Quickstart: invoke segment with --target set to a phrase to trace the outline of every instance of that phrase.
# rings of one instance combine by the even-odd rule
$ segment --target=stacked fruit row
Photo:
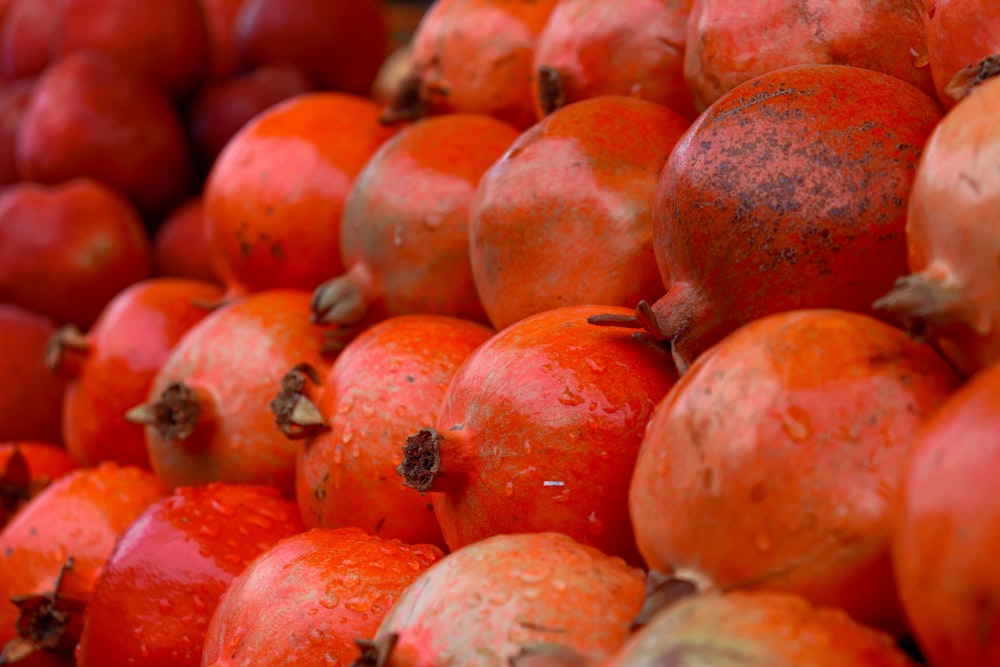
[[[0,4],[0,108],[7,121],[0,140],[0,369],[9,386],[0,396],[0,665],[540,665],[998,665],[1000,497],[991,486],[1000,455],[1000,56],[1000,10],[983,3],[909,0],[739,3],[732,0],[435,0],[405,46],[392,45],[393,8],[371,0],[13,0]]]

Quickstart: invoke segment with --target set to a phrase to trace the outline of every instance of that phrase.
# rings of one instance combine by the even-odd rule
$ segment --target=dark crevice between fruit
[[[18,636],[8,642],[0,655],[0,665],[11,665],[26,659],[37,651],[45,651],[64,654],[72,654],[80,634],[85,602],[64,594],[63,590],[67,574],[73,569],[73,560],[71,556],[60,570],[52,591],[41,595],[30,595],[11,598],[11,602],[20,610],[15,626]]]
[[[45,353],[45,364],[48,369],[55,373],[63,369],[63,363],[69,352],[77,352],[83,354],[89,350],[89,344],[84,333],[73,324],[67,324],[56,330],[47,342]]]
[[[360,651],[358,659],[353,662],[349,667],[384,667],[388,660],[398,640],[398,633],[389,633],[378,639],[371,639],[355,638],[354,642]]]
[[[548,66],[540,66],[537,71],[539,90],[539,101],[541,110],[545,117],[566,105],[565,87],[562,75],[555,68]]]
[[[651,621],[658,613],[668,608],[677,602],[700,592],[698,584],[690,580],[661,573],[652,569],[647,575],[645,586],[645,595],[643,605],[638,614],[632,621],[631,630],[635,631],[641,628]]]
[[[270,404],[270,408],[275,417],[275,423],[284,435],[291,440],[303,439],[324,430],[328,430],[330,426],[314,403],[305,396],[304,392],[307,379],[317,386],[321,383],[316,370],[310,364],[303,362],[295,366],[283,377],[280,391]]]
[[[440,443],[443,438],[434,428],[422,428],[418,433],[407,437],[406,444],[403,448],[403,462],[396,468],[397,474],[404,478],[404,485],[423,493],[430,490],[440,469]]]
[[[32,480],[27,462],[19,446],[15,442],[13,451],[0,477],[0,504],[2,508],[4,524],[26,503],[48,485],[53,480],[46,476],[41,476]]]
[[[125,414],[126,421],[150,426],[155,429],[161,438],[168,441],[183,440],[193,432],[201,414],[201,407],[196,394],[190,387],[180,382],[175,382],[168,385],[161,395],[158,401],[137,406]]]
[[[422,82],[422,72],[418,69],[414,69],[401,80],[390,102],[382,111],[379,118],[379,122],[384,125],[391,125],[420,119],[427,115],[426,107],[421,96]]]
[[[968,96],[973,90],[984,82],[1000,74],[1000,54],[993,54],[976,63],[970,65],[958,71],[945,87],[943,92],[948,97],[957,102]]]

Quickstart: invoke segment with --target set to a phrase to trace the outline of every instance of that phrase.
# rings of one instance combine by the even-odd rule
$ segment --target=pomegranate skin
[[[963,70],[989,56],[1000,52],[1000,33],[996,28],[1000,19],[1000,4],[989,0],[925,0],[924,25],[926,47],[929,64],[938,98],[945,109],[952,109],[960,95],[960,90],[955,90],[951,84]]]
[[[803,65],[776,70],[738,86],[707,109],[680,140],[662,171],[653,211],[653,237],[657,263],[667,294],[653,306],[654,313],[638,317],[655,335],[671,341],[680,367],[686,367],[702,352],[742,324],[772,313],[803,308],[835,308],[872,314],[872,301],[887,291],[897,277],[907,273],[905,230],[907,202],[923,145],[942,115],[936,102],[910,85],[879,72],[838,65]]]

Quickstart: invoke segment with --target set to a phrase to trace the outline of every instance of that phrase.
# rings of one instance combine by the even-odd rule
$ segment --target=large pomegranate
[[[990,0],[925,0],[924,25],[927,54],[935,87],[940,101],[945,108],[951,108],[964,93],[961,82],[964,77],[963,70],[1000,51],[1000,32],[996,29],[1000,21],[1000,4]]]
[[[907,202],[922,147],[942,114],[935,100],[898,79],[874,71],[838,65],[805,65],[776,70],[740,85],[705,111],[676,146],[663,171],[653,214],[653,237],[658,265],[667,294],[654,305],[640,304],[636,319],[661,339],[670,340],[681,367],[742,324],[772,313],[799,308],[831,307],[864,312],[907,270],[904,232]]]

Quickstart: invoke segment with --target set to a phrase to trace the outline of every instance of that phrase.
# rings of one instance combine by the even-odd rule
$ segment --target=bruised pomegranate
[[[401,83],[382,118],[388,122],[419,117],[426,114],[475,113],[494,116],[524,130],[536,121],[532,87],[532,67],[536,40],[558,0],[436,0],[427,10],[412,39],[411,70]]]
[[[1000,463],[1000,366],[993,365],[963,386],[931,417],[919,433],[903,476],[893,528],[892,556],[901,599],[917,642],[932,665],[1000,665],[1000,620],[996,611],[1000,602],[1000,576],[994,556],[1000,546],[1000,507],[994,475]]]
[[[469,222],[471,202],[483,173],[508,149],[520,133],[512,126],[490,117],[468,114],[448,114],[416,122],[387,141],[361,171],[346,201],[340,232],[340,252],[347,272],[321,285],[314,294],[313,309],[317,321],[350,324],[412,313],[437,314],[486,322],[473,279],[469,256]]]
[[[506,665],[527,646],[545,642],[579,653],[584,659],[599,660],[612,654],[628,639],[630,623],[642,604],[644,586],[642,572],[593,548],[581,544],[562,534],[548,532],[499,535],[473,543],[449,554],[426,570],[403,592],[380,625],[373,641],[358,641],[363,650],[356,667],[448,667],[470,664],[471,656],[481,656],[475,664]]]
[[[945,108],[949,109],[967,93],[966,82],[970,67],[974,70],[976,65],[989,56],[1000,53],[1000,33],[995,29],[1000,21],[1000,4],[989,0],[925,0],[924,23],[926,47],[931,71],[938,98]]]
[[[288,369],[303,362],[325,373],[327,365],[321,351],[325,344],[324,329],[309,324],[309,292],[291,290],[269,290],[233,300],[214,311],[191,328],[172,349],[153,380],[146,403],[135,407],[126,415],[129,420],[146,425],[146,442],[152,469],[170,487],[205,484],[212,481],[274,485],[287,497],[293,497],[296,448],[275,426],[268,406]]]
[[[429,502],[406,489],[394,470],[402,461],[401,446],[407,435],[436,419],[445,390],[459,365],[492,334],[492,330],[475,323],[442,316],[412,315],[390,318],[361,333],[343,349],[324,378],[308,378],[309,369],[295,369],[285,378],[283,390],[272,405],[279,426],[291,437],[305,437],[298,451],[296,482],[297,499],[307,526],[327,527],[357,526],[382,537],[444,545],[439,526]],[[309,379],[321,380],[319,389],[309,390]]]
[[[634,563],[640,563],[628,515],[627,491],[643,431],[656,403],[662,399],[677,377],[667,352],[644,336],[632,337],[627,329],[591,327],[585,319],[609,308],[578,306],[551,310],[526,318],[495,335],[470,355],[449,383],[435,421],[408,438],[399,472],[410,487],[430,493],[448,546],[453,550],[499,533],[556,531]]]
[[[491,323],[498,329],[543,310],[579,304],[602,304],[634,307],[639,300],[654,299],[663,293],[652,248],[651,209],[660,173],[672,149],[689,125],[688,120],[659,104],[620,96],[606,96],[578,102],[556,111],[524,133],[482,177],[473,204],[469,230],[472,271],[478,293]]]
[[[960,381],[934,349],[913,342],[901,331],[869,316],[830,309],[783,312],[745,325],[703,355],[659,405],[645,433],[629,491],[630,511],[640,551],[650,569],[687,580],[700,589],[763,588],[798,593],[817,604],[841,607],[861,621],[899,632],[905,628],[893,581],[889,552],[889,509],[909,448],[924,419],[944,401]]]
[[[906,230],[911,274],[899,279],[895,287],[875,305],[903,321],[914,334],[932,339],[964,374],[969,375],[1000,360],[1000,217],[1000,173],[994,166],[1000,159],[1000,128],[995,121],[1000,110],[1000,79],[988,79],[946,115],[927,141],[910,196]]]
[[[358,655],[355,638],[372,636],[390,608],[410,584],[443,554],[432,545],[412,545],[368,534],[359,528],[343,528],[334,530],[313,530],[285,539],[259,556],[233,581],[221,599],[209,625],[201,664],[210,667],[293,664],[302,667],[321,667],[350,664]]]
[[[690,89],[684,78],[683,68],[687,24],[692,0],[559,0],[537,40],[534,56],[534,88],[536,105],[540,118],[569,103],[602,95],[629,95],[665,105],[686,117],[694,118],[696,114]]]
[[[803,64],[847,65],[881,72],[916,86],[929,95],[934,95],[934,85],[929,68],[923,28],[923,0],[770,0],[748,3],[743,0],[694,0],[687,28],[684,74],[699,110],[703,110],[721,96],[738,85],[755,77],[787,66]]]
[[[728,333],[750,320],[790,309],[827,307],[871,313],[871,301],[884,293],[898,276],[907,272],[905,230],[907,202],[922,147],[942,115],[935,101],[902,81],[874,71],[838,65],[803,65],[770,72],[737,87],[706,110],[678,143],[663,170],[653,211],[653,239],[659,271],[668,293],[653,306],[641,303],[635,320],[661,339],[670,341],[682,369]]]

